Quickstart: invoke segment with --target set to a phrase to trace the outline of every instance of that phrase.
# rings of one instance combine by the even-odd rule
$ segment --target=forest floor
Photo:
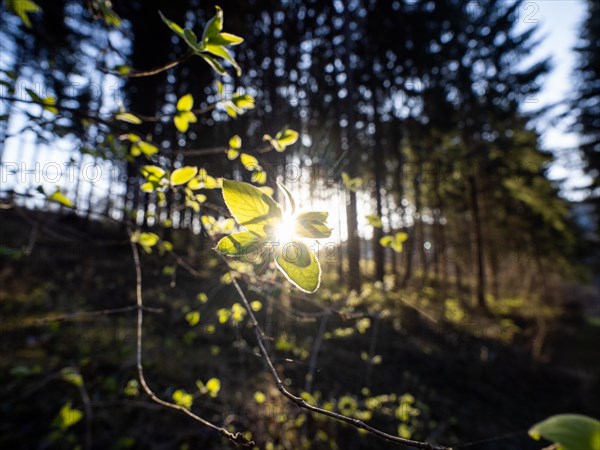
[[[527,437],[528,427],[552,414],[570,412],[600,417],[600,317],[575,306],[530,304],[526,298],[509,298],[490,301],[490,314],[480,314],[466,307],[468,293],[454,292],[451,298],[438,298],[435,287],[400,290],[391,278],[381,285],[366,282],[360,295],[336,284],[334,269],[324,274],[323,287],[313,300],[291,294],[277,284],[265,291],[265,284],[246,277],[242,283],[250,299],[263,305],[256,315],[266,331],[271,355],[292,391],[320,404],[361,418],[385,431],[471,450],[540,449],[544,445]],[[176,412],[163,409],[144,396],[135,384],[135,312],[111,315],[56,317],[65,314],[135,305],[135,276],[128,240],[124,230],[57,216],[44,219],[44,226],[35,227],[38,215],[0,212],[0,409],[0,447],[5,448],[85,448],[86,435],[96,449],[182,449],[231,448],[219,436]],[[151,386],[161,397],[170,399],[177,389],[193,394],[193,411],[212,421],[251,431],[260,449],[389,449],[398,447],[333,421],[307,415],[281,397],[257,353],[253,333],[236,304],[240,303],[219,260],[196,244],[193,236],[174,235],[175,249],[198,271],[193,275],[177,266],[169,255],[142,255],[144,304],[164,311],[146,314],[144,346],[145,372]],[[86,413],[78,423],[67,424],[58,412],[67,404]],[[212,378],[220,379],[220,392],[214,397],[200,391],[197,382]],[[81,374],[82,383],[69,382],[67,367]]]

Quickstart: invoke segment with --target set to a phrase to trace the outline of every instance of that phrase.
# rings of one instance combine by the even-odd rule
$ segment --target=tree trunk
[[[478,307],[487,312],[487,307],[485,301],[485,269],[484,252],[482,231],[481,216],[479,205],[478,191],[476,174],[471,174],[469,177],[469,186],[471,199],[472,219],[471,223],[472,233],[476,248],[476,297]]]

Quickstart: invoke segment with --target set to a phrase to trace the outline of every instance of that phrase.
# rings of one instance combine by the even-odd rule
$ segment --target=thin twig
[[[94,311],[84,311],[67,314],[36,319],[34,320],[34,324],[43,324],[51,322],[59,322],[75,320],[83,318],[103,316],[133,311],[138,311],[138,305],[133,305],[133,306],[111,309],[106,309]],[[146,311],[156,313],[162,313],[164,309],[160,308],[145,307],[141,307]]]
[[[316,369],[318,355],[319,353],[328,322],[331,315],[328,311],[321,319],[318,332],[313,346],[309,363],[309,370],[306,376],[305,383],[305,391],[310,393],[312,389],[312,384],[314,380]]]
[[[239,295],[247,311],[251,325],[254,330],[258,346],[263,357],[274,379],[276,386],[280,393],[299,407],[346,423],[356,428],[361,429],[381,438],[395,443],[426,450],[452,450],[451,448],[428,443],[411,440],[391,435],[368,425],[360,420],[353,418],[309,404],[303,399],[289,392],[285,387],[272,361],[269,356],[264,343],[264,333],[258,322],[250,305],[233,272],[224,256],[219,255],[227,267],[233,284]]]
[[[90,397],[85,386],[85,382],[83,378],[79,369],[75,367],[75,371],[76,371],[80,378],[81,382],[76,385],[77,387],[83,402],[85,411],[86,425],[85,448],[87,450],[92,450],[93,434],[93,430],[92,426],[93,422],[93,411]]]
[[[187,61],[193,54],[192,52],[188,52],[172,61],[161,66],[145,71],[138,71],[126,74],[122,74],[111,72],[109,72],[113,75],[118,76],[122,78],[137,78],[141,77],[152,76],[160,73],[175,67],[181,63]]]
[[[130,240],[133,259],[135,267],[136,281],[137,325],[136,330],[136,361],[138,376],[140,384],[147,395],[155,402],[166,407],[179,411],[185,414],[200,423],[214,430],[232,442],[244,448],[250,448],[254,446],[254,442],[245,438],[242,433],[238,432],[234,434],[222,427],[220,427],[193,413],[188,409],[181,406],[164,400],[158,397],[151,389],[148,385],[144,375],[142,357],[143,327],[143,311],[144,309],[142,291],[142,275],[139,254],[136,243]],[[128,225],[128,234],[132,237],[132,231]]]

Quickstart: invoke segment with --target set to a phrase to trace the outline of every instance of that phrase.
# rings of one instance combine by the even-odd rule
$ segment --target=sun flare
[[[283,214],[281,220],[277,226],[275,235],[279,244],[284,245],[294,240],[295,236],[295,221],[294,217],[290,214]]]

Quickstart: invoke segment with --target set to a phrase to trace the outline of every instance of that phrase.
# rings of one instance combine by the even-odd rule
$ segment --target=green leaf
[[[111,8],[106,5],[107,1],[106,0],[99,2],[99,6],[106,25],[111,26],[109,25],[113,25],[119,29],[121,26],[121,19]]]
[[[142,232],[144,233],[140,233],[138,239],[137,237],[137,242],[141,245],[145,247],[152,247],[156,245],[159,241],[159,236],[154,233],[146,232]]]
[[[284,148],[293,144],[297,141],[299,137],[299,133],[297,131],[289,129],[285,129],[279,132],[278,132],[275,138],[279,143]]]
[[[208,391],[209,395],[213,398],[215,398],[219,392],[221,388],[221,384],[219,379],[215,378],[210,378],[207,382],[205,386]]]
[[[192,312],[188,312],[185,316],[185,319],[191,327],[193,327],[197,325],[200,321],[200,312],[196,311],[190,311]]]
[[[347,189],[353,192],[356,192],[363,182],[362,179],[358,178],[351,178],[346,172],[342,172],[342,179],[344,184]]]
[[[384,247],[390,247],[397,252],[401,252],[403,247],[403,242],[407,240],[408,236],[407,233],[399,232],[394,235],[383,236],[379,241],[380,245]]]
[[[240,154],[240,160],[243,166],[248,170],[256,170],[260,167],[258,163],[258,159],[253,156],[245,153]]]
[[[255,105],[255,99],[251,95],[245,94],[236,94],[231,98],[231,102],[232,102],[236,108],[243,110],[254,109]]]
[[[204,43],[209,37],[209,39],[214,37],[218,35],[222,31],[223,25],[223,11],[219,6],[215,6],[216,10],[216,14],[208,21],[206,25],[203,33],[202,40]]]
[[[383,236],[379,241],[380,245],[384,247],[387,247],[391,245],[394,239],[393,236],[389,236]]]
[[[391,244],[392,249],[396,251],[397,252],[401,252],[403,247],[403,242],[407,240],[408,236],[407,233],[401,232],[399,232],[394,235],[394,239],[392,245]]]
[[[287,212],[290,214],[294,214],[296,208],[294,199],[291,193],[283,183],[277,182],[277,184],[279,188],[282,192],[284,196],[285,200],[285,204],[287,205]]]
[[[179,406],[183,407],[187,409],[190,409],[193,403],[193,396],[185,391],[180,389],[173,392],[172,397],[173,401]]]
[[[156,188],[156,186],[155,184],[150,182],[146,182],[141,185],[140,188],[143,192],[150,193],[154,192]]]
[[[82,419],[83,415],[82,411],[72,408],[70,404],[66,404],[62,406],[59,412],[57,419],[58,424],[61,430],[65,430],[69,428],[77,423]]]
[[[55,192],[47,197],[50,201],[53,201],[61,204],[67,207],[72,208],[75,206],[73,202],[66,197],[58,188]]]
[[[61,373],[62,379],[74,385],[75,386],[79,387],[83,385],[83,380],[79,372],[74,369],[70,367],[65,367],[67,368],[62,369]]]
[[[301,237],[320,239],[321,238],[326,238],[331,236],[331,230],[325,223],[328,216],[328,212],[305,212],[298,215],[296,219],[296,234]]]
[[[366,218],[369,224],[375,228],[382,228],[383,224],[380,216],[376,214],[371,214],[373,215],[367,215]]]
[[[133,124],[141,124],[142,120],[133,114],[131,113],[120,113],[115,116],[116,121],[117,120]]]
[[[183,28],[174,22],[170,20],[163,15],[161,11],[159,11],[161,18],[166,25],[174,32],[179,36],[184,39],[184,32]]]
[[[22,21],[27,28],[33,27],[29,18],[28,13],[35,13],[43,11],[36,3],[30,0],[7,0],[6,4],[9,10],[16,14]]]
[[[219,75],[224,75],[226,74],[226,70],[224,68],[216,58],[209,54],[205,53],[198,53],[198,55],[204,59]]]
[[[212,38],[211,37],[210,42],[218,45],[233,46],[241,44],[245,40],[238,36],[228,33],[220,33]]]
[[[208,44],[204,46],[204,51],[211,53],[211,54],[222,58],[229,62],[236,70],[237,75],[240,76],[242,72],[240,67],[231,54],[227,48],[221,45]]]
[[[198,41],[197,37],[193,31],[191,29],[185,28],[183,31],[184,35],[184,39],[189,46],[194,50],[198,50]]]
[[[216,247],[216,250],[225,255],[232,257],[247,257],[252,254],[261,250],[262,239],[254,233],[247,231],[242,232],[234,233],[224,237],[219,241]]]
[[[248,230],[262,237],[267,235],[272,228],[277,225],[281,217],[281,210],[279,205],[268,195],[259,189],[247,183],[234,181],[223,179],[223,184],[222,188],[224,200],[230,212],[237,222]]]
[[[276,151],[281,152],[285,150],[285,147],[282,147],[279,143],[279,141],[278,141],[268,134],[263,135],[263,140],[269,142],[269,143]]]
[[[559,449],[566,450],[600,450],[600,421],[586,416],[574,414],[562,414],[553,416],[533,426],[529,431],[529,435],[538,441],[541,437],[560,445]]]
[[[224,105],[226,112],[230,117],[234,119],[237,118],[237,114],[239,113],[239,110],[234,106],[232,102],[229,101],[224,103]]]
[[[251,180],[253,183],[257,183],[262,185],[266,183],[267,179],[267,174],[265,171],[261,170],[257,170],[253,172],[251,176]]]
[[[178,111],[182,112],[189,111],[193,108],[193,101],[194,103],[193,97],[191,94],[187,94],[179,98],[179,99],[176,106],[177,110]]]
[[[58,114],[58,110],[55,106],[58,100],[54,97],[47,97],[43,99],[42,104],[44,109],[54,114]]]
[[[281,248],[277,249],[275,261],[277,266],[285,275],[290,282],[303,291],[308,293],[312,293],[316,291],[320,285],[321,271],[320,265],[314,254],[305,243],[298,241],[293,241],[286,244]]]
[[[189,127],[189,123],[196,123],[197,119],[194,113],[190,111],[185,111],[179,112],[174,116],[174,123],[176,127],[179,131],[183,133],[187,132]]]
[[[230,138],[229,143],[230,148],[235,149],[240,149],[242,144],[242,141],[239,135],[234,135],[234,136]]]
[[[151,165],[147,165],[142,167],[140,171],[143,177],[149,182],[156,183],[163,179],[166,174],[165,170],[157,166]]]
[[[134,156],[138,156],[142,153],[147,156],[151,156],[159,152],[159,148],[154,145],[150,143],[146,142],[142,140],[133,141],[131,149],[131,154]],[[136,135],[131,135],[134,136]]]
[[[173,171],[170,177],[170,181],[171,185],[175,186],[185,184],[195,177],[198,171],[197,167],[187,166],[180,168]]]

